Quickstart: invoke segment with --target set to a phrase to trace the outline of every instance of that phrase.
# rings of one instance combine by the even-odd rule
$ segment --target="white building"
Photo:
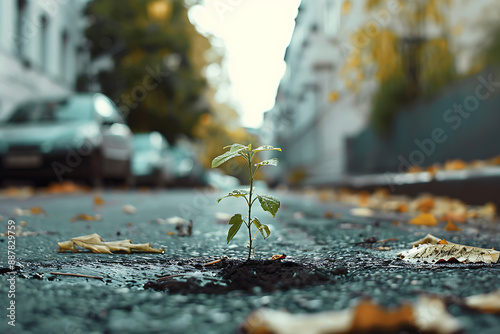
[[[303,178],[303,184],[318,185],[339,181],[346,173],[346,162],[345,141],[347,137],[354,136],[368,124],[372,97],[379,83],[374,79],[363,79],[357,94],[348,88],[342,72],[348,58],[355,49],[351,40],[352,33],[356,31],[369,31],[374,25],[383,28],[389,25],[404,34],[405,20],[401,14],[402,8],[397,6],[397,2],[389,0],[373,13],[365,10],[366,1],[332,0],[302,0],[297,18],[294,33],[285,55],[287,70],[281,81],[274,108],[266,113],[262,130],[263,136],[262,140],[282,147],[284,151],[280,160],[282,170],[278,173],[282,182]],[[488,14],[487,9],[493,7],[495,0],[480,0],[473,2],[458,0],[456,4],[452,6],[447,18],[451,27],[460,27],[461,33],[451,39],[455,49],[456,65],[458,72],[465,73],[470,68],[474,44],[481,40],[481,26],[477,23]],[[428,26],[427,36],[442,33]]]
[[[78,74],[83,72],[88,60],[83,33],[85,25],[83,17],[83,7],[87,1],[81,0],[1,0],[0,5],[0,120],[8,115],[15,104],[25,99],[39,96],[63,94],[74,90]]]

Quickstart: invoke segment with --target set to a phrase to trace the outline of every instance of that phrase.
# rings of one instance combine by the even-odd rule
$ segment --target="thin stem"
[[[251,224],[252,221],[251,216],[251,210],[253,202],[252,203],[253,185],[253,180],[252,163],[251,165],[252,157],[252,153],[253,152],[249,151],[248,164],[249,168],[250,182],[250,190],[248,202],[249,211],[248,216],[248,224],[249,244],[249,252],[248,256],[247,261],[250,260],[251,256],[252,245]]]

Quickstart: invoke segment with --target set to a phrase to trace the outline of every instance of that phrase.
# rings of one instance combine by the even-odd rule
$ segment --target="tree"
[[[456,78],[454,55],[449,45],[448,36],[450,36],[446,13],[452,4],[453,0],[416,0],[409,2],[399,2],[400,11],[397,15],[392,15],[387,25],[383,26],[367,23],[351,35],[351,46],[354,46],[342,71],[342,75],[347,87],[354,92],[358,91],[364,80],[376,79],[379,84],[377,90],[374,94],[371,115],[371,124],[382,134],[387,133],[391,127],[393,118],[399,108],[404,104],[419,97],[432,94]],[[365,10],[369,12],[387,9],[389,1],[385,0],[367,0],[365,4]],[[434,33],[430,34],[431,29]]]
[[[101,59],[112,58],[113,67],[99,72],[98,79],[102,92],[112,98],[128,118],[128,122],[134,131],[159,131],[172,141],[180,133],[192,137],[193,129],[201,115],[209,113],[209,106],[203,97],[207,84],[201,72],[206,63],[202,54],[211,47],[209,41],[198,33],[189,21],[187,15],[187,10],[182,0],[96,0],[89,3],[86,12],[90,24],[86,31],[86,36],[90,42],[91,54],[92,59]]]

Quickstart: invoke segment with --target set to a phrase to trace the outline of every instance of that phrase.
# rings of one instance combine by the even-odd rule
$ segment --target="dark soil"
[[[185,294],[192,293],[223,294],[230,291],[239,290],[249,292],[253,292],[255,288],[265,292],[270,292],[278,290],[299,289],[308,286],[334,283],[334,276],[338,275],[347,274],[347,269],[343,268],[335,269],[319,268],[312,264],[304,264],[290,261],[254,260],[245,261],[237,260],[228,260],[226,259],[211,268],[214,272],[221,280],[222,284],[210,282],[205,284],[199,279],[191,278],[185,280],[181,280],[174,278],[162,281],[150,281],[145,284],[143,288],[159,291],[167,291],[171,293],[180,293]]]

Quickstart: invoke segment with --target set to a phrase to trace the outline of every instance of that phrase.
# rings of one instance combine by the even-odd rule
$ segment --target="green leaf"
[[[240,156],[242,152],[247,150],[247,147],[243,145],[239,144],[233,144],[228,151],[221,155],[213,159],[212,164],[212,168],[218,167],[219,166],[225,162],[235,157]]]
[[[241,144],[235,143],[234,144],[223,147],[223,149],[236,147],[240,148],[244,148],[242,147],[246,148],[247,146]]]
[[[268,195],[257,195],[257,197],[260,203],[262,208],[264,211],[268,211],[274,218],[280,206],[280,201],[276,198],[272,196]]]
[[[218,203],[223,199],[229,197],[237,197],[235,198],[241,197],[245,197],[245,199],[248,194],[249,196],[249,191],[245,190],[233,190],[233,191],[226,195],[219,198],[218,199]]]
[[[273,150],[278,151],[282,151],[281,148],[276,148],[272,146],[268,145],[263,145],[251,151],[255,152],[264,151]]]
[[[235,214],[229,221],[228,225],[232,225],[230,228],[228,232],[227,239],[227,243],[229,243],[239,230],[243,222],[241,214]]]
[[[273,158],[271,159],[262,161],[254,165],[258,167],[268,165],[277,166],[278,164],[278,160],[277,158]]]
[[[267,225],[261,224],[257,217],[254,217],[253,221],[252,222],[261,233],[264,239],[266,239],[271,233],[269,228]]]

